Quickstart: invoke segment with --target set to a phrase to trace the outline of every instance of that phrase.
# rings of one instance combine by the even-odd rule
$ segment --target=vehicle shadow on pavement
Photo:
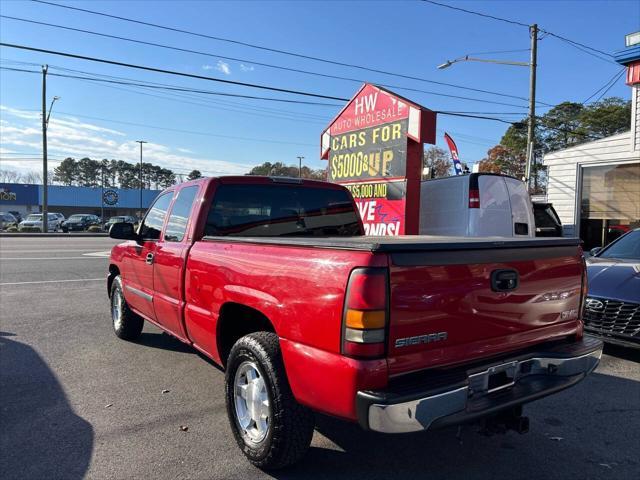
[[[174,337],[163,332],[157,333],[143,332],[135,342],[139,344],[148,347],[177,352],[182,353],[196,353],[195,349]]]
[[[0,331],[0,476],[3,480],[16,479],[60,479],[71,480],[84,478],[92,455],[94,433],[91,425],[74,412],[56,376],[34,349],[29,346],[11,339],[13,334]]]
[[[164,332],[155,333],[149,332],[143,332],[136,341],[137,344],[148,347],[181,353],[196,354],[203,360],[220,371],[225,371],[222,367],[193,347]]]
[[[605,343],[604,349],[604,353],[612,356],[633,362],[640,363],[640,348],[636,348],[626,347],[615,345]]]
[[[595,373],[573,389],[525,406],[525,414],[531,417],[531,432],[522,436],[514,432],[488,437],[479,434],[477,426],[464,426],[458,439],[456,427],[414,434],[388,435],[362,431],[359,426],[324,416],[317,417],[315,444],[325,442],[317,433],[329,439],[338,449],[313,446],[301,463],[287,470],[269,473],[279,479],[357,478],[378,479],[482,479],[505,478],[513,479],[548,478],[634,478],[640,467],[637,452],[638,426],[640,422],[640,404],[631,399],[640,399],[640,382],[602,374]]]

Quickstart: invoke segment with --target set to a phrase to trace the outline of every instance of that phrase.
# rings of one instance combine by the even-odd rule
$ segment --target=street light
[[[140,163],[139,178],[140,200],[140,220],[142,220],[143,210],[143,144],[149,142],[141,140],[135,141],[140,144]]]
[[[528,62],[506,61],[489,59],[485,59],[473,57],[467,55],[453,60],[448,60],[436,68],[440,69],[444,69],[451,66],[455,63],[466,61],[472,61],[488,63],[519,66],[524,66],[529,67],[531,64]]]
[[[452,60],[447,60],[445,63],[438,65],[437,69],[445,69],[451,66],[455,63],[466,61],[471,61],[496,64],[529,67],[530,71],[529,106],[529,115],[527,139],[526,162],[524,180],[529,187],[530,174],[533,157],[534,148],[535,118],[536,75],[537,63],[537,38],[538,28],[536,23],[529,27],[531,40],[530,58],[530,62],[505,61],[500,60],[476,58],[468,55]]]

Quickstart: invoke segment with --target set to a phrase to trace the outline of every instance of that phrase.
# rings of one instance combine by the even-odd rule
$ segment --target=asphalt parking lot
[[[627,349],[608,349],[596,373],[576,387],[528,406],[525,411],[531,418],[531,433],[524,435],[513,433],[486,438],[467,426],[458,437],[456,428],[420,434],[391,436],[362,432],[357,426],[319,416],[311,450],[303,462],[292,469],[266,474],[248,464],[237,447],[227,424],[223,391],[223,373],[189,347],[147,324],[139,343],[126,343],[112,334],[105,283],[108,249],[115,242],[107,238],[66,237],[60,238],[0,238],[0,477],[4,479],[118,479],[141,478],[168,479],[340,478],[521,479],[625,479],[640,478],[640,355]]]

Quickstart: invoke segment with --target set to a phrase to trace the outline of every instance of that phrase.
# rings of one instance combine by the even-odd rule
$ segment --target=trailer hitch
[[[528,433],[529,429],[529,418],[522,415],[522,406],[518,406],[501,412],[497,414],[482,419],[480,423],[481,427],[479,433],[487,436],[491,436],[495,434],[505,434],[507,431],[512,430],[520,434]]]

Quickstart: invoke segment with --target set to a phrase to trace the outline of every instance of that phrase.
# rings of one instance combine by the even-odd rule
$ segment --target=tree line
[[[277,162],[273,163],[269,162],[264,162],[263,164],[253,167],[248,174],[249,175],[280,176],[289,177],[299,177],[316,180],[327,180],[327,173],[326,169],[312,169],[306,166],[302,166],[301,172],[299,166],[291,165],[287,165],[282,162]]]
[[[142,182],[142,188],[151,189],[163,189],[173,185],[180,181],[191,180],[202,177],[201,171],[193,170],[187,175],[177,174],[170,169],[143,162],[141,175],[139,163],[131,163],[120,160],[95,160],[85,157],[79,160],[69,157],[48,173],[48,183],[67,186],[96,187],[117,187],[125,189],[139,189]],[[0,181],[8,183],[42,184],[42,173],[35,171],[21,173],[3,168],[0,172]]]
[[[534,154],[531,171],[533,193],[543,193],[546,189],[546,169],[542,164],[543,155],[550,152],[567,148],[620,133],[630,129],[631,113],[631,102],[617,97],[611,97],[588,105],[568,101],[557,105],[536,120],[536,130]],[[488,150],[487,155],[480,162],[478,171],[485,172],[502,173],[521,178],[525,172],[528,117],[508,128],[498,144]]]

